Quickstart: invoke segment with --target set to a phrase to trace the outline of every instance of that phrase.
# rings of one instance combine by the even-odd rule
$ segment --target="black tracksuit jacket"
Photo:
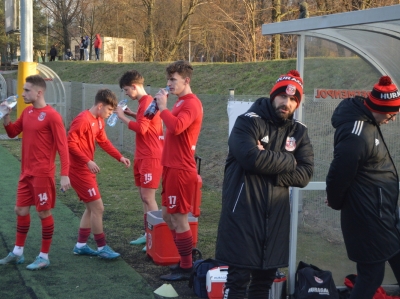
[[[400,251],[400,230],[398,201],[399,189],[398,174],[383,137],[380,128],[372,114],[363,103],[364,99],[359,97],[342,100],[334,112],[332,118],[332,125],[336,129],[334,139],[334,158],[330,166],[326,181],[327,185],[327,199],[332,209],[341,210],[341,227],[349,259],[356,262],[365,263],[370,263],[386,261]]]
[[[229,138],[229,153],[226,161],[222,195],[222,208],[218,231],[216,250],[216,259],[226,264],[244,268],[259,269],[280,268],[288,265],[290,221],[289,186],[303,187],[307,185],[313,173],[314,153],[308,135],[306,127],[301,123],[292,119],[283,121],[278,118],[269,98],[260,98],[251,107],[248,112],[238,117]],[[260,151],[257,146],[257,141],[261,141],[265,150]]]

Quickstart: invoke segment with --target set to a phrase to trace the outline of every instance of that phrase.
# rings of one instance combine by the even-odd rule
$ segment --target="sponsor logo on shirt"
[[[41,112],[38,118],[39,121],[43,121],[45,118],[46,117],[46,113],[45,112]]]
[[[296,147],[296,141],[294,137],[287,137],[286,143],[285,145],[285,149],[288,151],[294,151]]]
[[[160,137],[159,135],[159,140],[164,140],[164,136],[162,134]]]
[[[379,140],[377,139],[375,139],[375,145],[378,146],[379,144]]]

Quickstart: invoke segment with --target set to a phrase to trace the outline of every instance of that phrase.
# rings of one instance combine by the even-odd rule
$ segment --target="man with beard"
[[[399,177],[394,163],[383,137],[380,126],[395,120],[400,108],[400,92],[389,76],[383,76],[373,88],[366,98],[361,97],[349,98],[342,101],[334,111],[331,121],[333,126],[336,130],[334,137],[334,158],[330,166],[326,181],[327,202],[330,207],[341,212],[341,227],[347,252],[348,258],[356,263],[357,273],[355,284],[350,299],[371,299],[384,279],[386,260],[390,265],[398,282],[400,285],[400,227],[398,202],[399,190]]]
[[[298,72],[292,69],[288,74],[280,76],[271,90],[270,98],[259,98],[247,112],[237,118],[228,141],[229,151],[226,162],[222,195],[222,207],[216,246],[216,259],[222,263],[229,265],[227,280],[224,291],[224,299],[244,298],[248,284],[248,298],[267,298],[278,268],[288,267],[290,219],[289,186],[306,187],[313,173],[314,155],[306,126],[292,117],[301,102],[303,90],[303,82]]]

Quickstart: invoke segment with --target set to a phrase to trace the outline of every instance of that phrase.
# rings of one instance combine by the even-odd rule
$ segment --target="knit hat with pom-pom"
[[[282,94],[286,94],[294,97],[297,103],[297,108],[301,102],[303,91],[303,81],[298,71],[296,70],[291,70],[286,74],[280,76],[277,80],[270,93],[270,97],[271,103],[276,96]]]
[[[389,76],[382,76],[377,84],[375,84],[372,90],[364,102],[367,108],[372,111],[377,113],[386,114],[398,113],[400,106],[400,93],[396,85],[394,84]]]

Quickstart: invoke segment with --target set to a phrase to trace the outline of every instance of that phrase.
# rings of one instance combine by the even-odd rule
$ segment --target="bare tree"
[[[86,7],[86,0],[40,0],[40,2],[49,12],[54,21],[58,26],[54,26],[53,30],[58,34],[63,42],[64,46],[64,50],[70,47],[70,39],[73,34],[71,34],[71,26],[77,21],[82,9]]]

